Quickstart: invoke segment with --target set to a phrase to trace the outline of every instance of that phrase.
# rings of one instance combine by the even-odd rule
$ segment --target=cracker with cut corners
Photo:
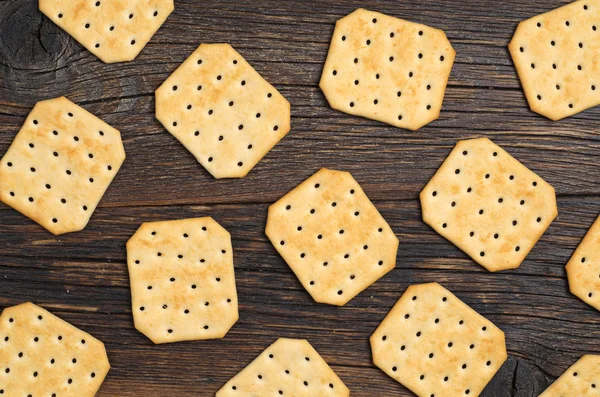
[[[572,256],[566,267],[569,283],[571,293],[598,310],[600,310],[600,217],[598,217]]]
[[[4,309],[0,318],[0,396],[20,396],[91,397],[95,396],[110,368],[104,344],[90,335],[78,329],[45,310],[31,303],[26,303]]]
[[[119,131],[64,97],[38,102],[33,109],[8,150],[0,162],[0,200],[35,221],[55,235],[82,230],[86,225],[102,197],[123,163],[125,154]]]
[[[201,44],[195,52],[168,78],[156,92],[156,117],[172,135],[178,139],[215,178],[242,178],[290,131],[290,103],[270,84],[237,52],[228,44]]]
[[[127,242],[127,257],[131,288],[133,317],[136,328],[156,344],[193,340],[223,338],[238,319],[238,305],[230,234],[210,217],[144,223]]]
[[[364,9],[359,9],[337,21],[321,79],[320,86],[331,107],[346,113],[364,117],[415,131],[439,117],[448,80],[455,57],[455,52],[443,31]]]
[[[342,306],[395,267],[399,240],[350,173],[326,169],[321,169],[269,208],[266,233],[272,243],[316,302]]]
[[[600,386],[600,356],[596,355],[585,355],[572,366],[558,379],[538,397],[565,397],[569,396],[586,397],[598,396],[598,389]]]
[[[531,110],[553,120],[559,120],[600,104],[600,64],[596,61],[600,55],[600,47],[596,44],[600,38],[600,0],[580,0],[521,22],[518,27],[509,46],[510,52]]]
[[[459,141],[440,168],[420,194],[423,220],[440,234],[458,247],[491,272],[518,267],[558,214],[554,188],[502,149],[487,138]]]
[[[281,338],[269,347],[250,364],[217,392],[215,397],[243,397],[266,396],[325,397],[349,397],[350,391],[307,340]]]
[[[174,9],[173,0],[129,0],[125,1],[105,0],[39,0],[39,8],[44,14],[91,52],[106,63],[113,63],[133,60],[143,49]]]
[[[504,333],[488,320],[476,312],[439,284],[432,283],[410,286],[370,338],[374,364],[388,375],[421,397],[441,396],[448,397],[478,396],[500,368],[507,358]]]

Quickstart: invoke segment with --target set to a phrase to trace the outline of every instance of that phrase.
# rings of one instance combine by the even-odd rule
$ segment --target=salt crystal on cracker
[[[210,217],[144,223],[130,239],[127,244],[127,256],[132,298],[132,309],[136,328],[156,344],[191,340],[222,338],[238,319],[238,305],[233,262],[233,255],[230,234]]]
[[[178,139],[215,178],[242,178],[290,131],[290,103],[270,84],[238,53],[228,44],[202,44],[162,85],[156,92],[156,117],[172,135]]]
[[[27,303],[4,309],[0,318],[0,395],[11,397],[24,396],[91,397],[95,396],[110,368],[104,344],[98,340],[32,303]]]
[[[129,0],[125,1],[109,0],[39,0],[39,9],[56,24],[68,33],[91,52],[106,63],[129,61],[133,60],[145,46],[174,9],[173,0]]]
[[[119,131],[113,128],[95,116],[63,97],[38,102],[29,115],[10,147],[0,162],[0,200],[38,223],[54,234],[59,234],[82,230],[86,225],[105,192],[120,168],[125,158],[125,154]]]
[[[384,122],[399,127],[416,130],[439,117],[448,80],[455,57],[455,52],[443,31],[363,9],[359,9],[337,22],[321,79],[320,86],[332,108],[348,113]]]
[[[488,320],[480,315],[439,284],[432,283],[410,286],[370,338],[374,363],[387,374],[421,397],[441,396],[448,397],[478,396],[489,382],[507,358],[504,333]]]
[[[487,138],[469,140],[459,141],[447,159],[420,194],[423,218],[425,222],[491,272],[518,267],[558,214],[554,188],[545,181]]]
[[[305,288],[317,302],[342,306],[394,268],[399,240],[349,172],[321,169],[269,208],[266,233],[272,243],[294,272]]]
[[[350,391],[307,340],[281,338],[268,348],[250,364],[217,392],[216,397],[243,397],[266,396],[320,397],[349,397]]]

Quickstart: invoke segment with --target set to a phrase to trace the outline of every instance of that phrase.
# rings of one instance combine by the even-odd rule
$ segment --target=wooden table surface
[[[584,353],[600,353],[600,318],[598,312],[569,293],[564,266],[600,210],[600,177],[598,169],[600,107],[555,123],[529,111],[507,48],[518,22],[568,2],[561,0],[261,0],[176,0],[176,10],[134,62],[109,65],[102,63],[41,14],[35,0],[0,0],[0,155],[6,151],[36,101],[65,95],[121,131],[128,158],[84,231],[56,237],[8,207],[0,203],[0,308],[31,300],[106,342],[112,368],[98,396],[213,396],[218,389],[278,337],[307,338],[349,387],[353,396],[413,396],[410,392],[372,365],[368,338],[409,284],[438,281],[505,331],[509,358],[482,396],[536,396]],[[154,91],[201,42],[229,42],[292,103],[292,131],[242,180],[215,180],[154,118]],[[418,194],[459,139],[483,136],[491,138],[556,188],[560,215],[518,269],[492,275],[422,222]],[[457,54],[440,119],[414,133],[331,110],[318,86],[335,21],[360,6],[445,30]],[[397,268],[342,308],[315,304],[264,235],[267,207],[321,167],[351,171],[400,239]],[[133,327],[125,243],[142,222],[211,215],[232,233],[241,317],[225,339],[155,346]]]

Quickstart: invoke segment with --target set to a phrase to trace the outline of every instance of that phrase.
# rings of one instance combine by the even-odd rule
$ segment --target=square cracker
[[[113,63],[133,60],[141,51],[175,8],[172,0],[129,0],[125,1],[111,0],[39,0],[39,9],[56,24],[63,29],[92,53],[106,63]]]
[[[520,23],[509,45],[510,52],[531,110],[553,120],[559,120],[600,104],[600,63],[596,62],[600,54],[600,46],[596,45],[600,37],[600,0],[580,0],[529,19]]]
[[[441,396],[450,397],[478,396],[489,382],[507,358],[504,333],[493,324],[472,309],[447,290],[437,283],[410,286],[370,338],[374,363],[387,374],[421,397]]]
[[[440,168],[420,194],[423,220],[440,234],[461,249],[489,271],[496,271],[517,268],[558,214],[554,188],[487,138],[459,141]]]
[[[600,217],[598,217],[572,256],[566,267],[569,283],[570,291],[576,296],[588,304],[600,311]]]
[[[321,169],[277,202],[269,207],[266,234],[280,254],[315,301],[342,306],[395,267],[399,240],[349,172]]]
[[[598,396],[598,391],[600,375],[600,356],[596,355],[585,355],[571,367],[547,389],[538,397],[565,397],[569,396],[578,397],[587,397]]]
[[[439,117],[448,80],[455,57],[455,52],[443,31],[363,9],[359,9],[337,21],[321,79],[320,86],[332,108],[351,114],[373,119],[399,127],[416,130]]]
[[[243,397],[266,396],[321,397],[349,397],[350,391],[307,340],[289,339],[280,338],[269,347],[241,372],[233,378],[216,393],[216,397]]]
[[[270,84],[238,53],[228,44],[203,44],[156,90],[156,117],[172,135],[178,139],[215,178],[242,178],[290,131],[290,103]]]
[[[55,235],[82,230],[87,224],[96,207],[124,161],[125,153],[119,132],[95,116],[63,97],[38,102],[33,109],[8,150],[0,162],[0,200],[38,223]]]
[[[26,303],[5,309],[0,317],[0,394],[9,397],[33,396],[88,397],[95,396],[110,368],[104,344],[98,340],[32,303]]]
[[[200,218],[144,223],[127,242],[127,257],[131,288],[133,317],[136,328],[156,344],[192,340],[223,338],[238,319],[238,305],[230,234],[210,217]]]

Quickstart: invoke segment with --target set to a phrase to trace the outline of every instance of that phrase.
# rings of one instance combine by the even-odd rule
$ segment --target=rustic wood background
[[[438,281],[505,331],[510,357],[482,396],[536,396],[584,353],[600,353],[600,318],[597,311],[569,294],[564,266],[600,210],[600,176],[598,172],[600,107],[556,123],[530,112],[506,47],[519,21],[567,3],[563,0],[261,0],[176,0],[176,10],[134,62],[111,65],[102,63],[41,14],[35,0],[0,0],[0,154],[5,153],[35,101],[65,95],[121,131],[128,157],[84,232],[57,237],[0,203],[0,308],[31,300],[105,341],[113,367],[98,396],[210,396],[278,337],[308,338],[356,396],[409,396],[413,395],[372,365],[368,338],[409,284]],[[421,222],[418,194],[458,139],[488,136],[556,187],[560,215],[518,270],[491,274]],[[318,85],[335,21],[361,6],[443,29],[458,52],[440,119],[414,133],[330,110]],[[244,180],[214,180],[154,117],[154,91],[201,42],[229,42],[292,103],[293,129]],[[267,207],[322,166],[351,171],[401,240],[397,268],[341,309],[314,303],[264,235]],[[124,244],[142,222],[211,215],[232,233],[241,318],[225,339],[155,346],[133,327]]]

